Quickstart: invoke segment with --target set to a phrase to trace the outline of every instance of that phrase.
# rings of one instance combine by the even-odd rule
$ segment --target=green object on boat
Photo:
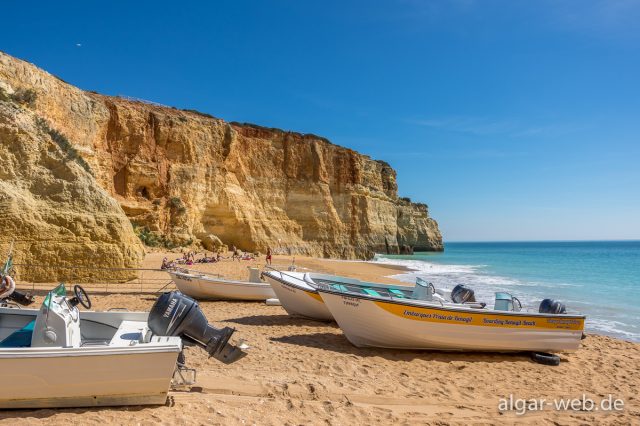
[[[344,292],[348,292],[349,290],[342,284],[341,284],[336,283],[332,284],[332,287],[336,289]]]
[[[364,288],[363,287],[363,291],[370,295],[375,296],[376,296],[380,297],[381,295],[376,291],[372,289]]]
[[[3,267],[1,272],[0,272],[3,276],[8,274],[10,273],[12,268],[13,268],[13,264],[12,255],[10,254],[7,259]]]
[[[53,296],[66,296],[66,289],[64,283],[60,283],[60,284],[48,293],[43,302],[43,306],[46,306],[48,310],[49,309],[52,301]]]
[[[405,298],[405,294],[400,290],[396,289],[390,289],[388,290],[396,296],[400,298]]]

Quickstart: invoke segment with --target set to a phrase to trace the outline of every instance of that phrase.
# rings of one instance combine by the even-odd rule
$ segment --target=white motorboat
[[[275,298],[276,296],[271,286],[267,283],[262,281],[260,277],[260,271],[256,268],[248,268],[249,272],[249,281],[230,280],[190,270],[182,270],[178,269],[168,271],[177,287],[182,293],[199,300],[235,300],[258,301]]]
[[[263,276],[272,287],[285,310],[292,316],[301,316],[321,320],[334,320],[333,315],[327,307],[317,290],[318,285],[325,283],[341,288],[347,285],[353,290],[364,294],[375,293],[381,291],[392,294],[400,298],[427,298],[436,299],[446,302],[449,296],[446,290],[435,289],[432,285],[418,278],[415,287],[364,282],[356,279],[317,273],[307,273],[283,271],[272,269],[263,272]]]
[[[303,317],[320,320],[333,320],[333,316],[327,308],[317,290],[305,280],[305,276],[309,273],[291,272],[286,272],[275,270],[263,271],[263,276],[271,286],[282,306],[289,315]]]
[[[174,373],[183,371],[182,338],[205,348],[213,356],[228,363],[242,356],[241,351],[227,343],[233,329],[216,330],[209,325],[194,301],[176,292],[162,294],[150,313],[118,311],[99,312],[79,311],[77,304],[90,308],[89,298],[79,285],[74,288],[75,297],[67,299],[65,287],[61,284],[48,294],[39,310],[32,309],[0,308],[0,367],[5,385],[0,388],[0,408],[26,408],[164,404]]]
[[[579,348],[584,328],[585,316],[565,314],[565,307],[561,303],[546,299],[541,303],[538,312],[520,311],[517,299],[505,293],[497,293],[495,308],[489,309],[480,304],[446,304],[439,301],[430,301],[393,297],[390,293],[365,294],[347,285],[341,289],[325,283],[316,287],[324,302],[349,341],[356,346],[361,347],[508,352],[513,351],[542,351],[546,352],[573,351]],[[462,286],[464,291],[473,291]]]

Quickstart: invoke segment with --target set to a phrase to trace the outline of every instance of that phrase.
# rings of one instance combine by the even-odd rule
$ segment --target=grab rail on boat
[[[295,277],[283,271],[270,266],[265,266],[265,269],[268,269],[281,274],[287,276],[296,280],[305,282],[303,278]]]
[[[283,275],[287,276],[296,280],[306,282],[303,278],[296,277],[277,269],[270,266],[265,266],[265,269],[268,269],[278,273],[282,276]],[[442,307],[444,307],[444,305],[443,301],[439,300],[439,299],[427,301],[428,300],[414,299],[409,299],[411,300],[427,302],[439,302]],[[405,298],[396,297],[392,295],[392,293],[387,290],[387,296],[391,299],[403,300]],[[319,284],[317,285],[321,285],[323,284]],[[351,292],[351,290],[347,291]]]
[[[186,273],[199,276],[209,276],[224,279],[225,277],[218,273],[210,273],[199,271],[198,270],[179,267],[176,267],[169,271],[172,271],[180,273]]]

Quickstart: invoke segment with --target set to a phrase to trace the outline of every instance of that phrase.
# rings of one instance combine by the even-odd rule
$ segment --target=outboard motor
[[[458,303],[460,304],[470,302],[476,302],[474,290],[462,284],[457,284],[451,292],[451,299],[454,303]]]
[[[207,351],[209,355],[225,363],[232,363],[245,355],[241,349],[228,343],[231,336],[235,330],[228,327],[218,329],[210,325],[195,300],[182,294],[180,291],[164,292],[156,301],[149,314],[148,321],[149,328],[155,335],[164,336],[179,336],[185,341],[193,343]]]
[[[566,314],[566,308],[564,304],[560,302],[556,301],[552,299],[545,299],[540,302],[539,308],[539,313],[556,314]]]
[[[7,297],[7,299],[17,303],[24,306],[27,306],[34,302],[35,299],[34,296],[29,293],[23,293],[19,291],[15,290],[12,294]]]

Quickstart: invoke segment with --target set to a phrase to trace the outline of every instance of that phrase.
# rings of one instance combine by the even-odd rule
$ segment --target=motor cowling
[[[193,343],[205,350],[213,357],[225,363],[231,363],[245,355],[238,347],[229,344],[229,340],[235,330],[229,327],[219,329],[210,325],[196,301],[178,291],[164,293],[158,297],[149,314],[148,321],[149,328],[155,335],[164,336],[180,336],[184,341]]]
[[[451,292],[451,300],[455,303],[459,303],[476,302],[474,290],[462,284],[457,284]]]
[[[566,314],[566,308],[564,304],[555,300],[551,299],[545,299],[540,302],[539,308],[539,313],[556,314]]]
[[[7,299],[15,302],[24,306],[27,306],[33,303],[35,299],[34,298],[30,293],[23,293],[17,290],[15,290],[12,294],[7,297]]]

